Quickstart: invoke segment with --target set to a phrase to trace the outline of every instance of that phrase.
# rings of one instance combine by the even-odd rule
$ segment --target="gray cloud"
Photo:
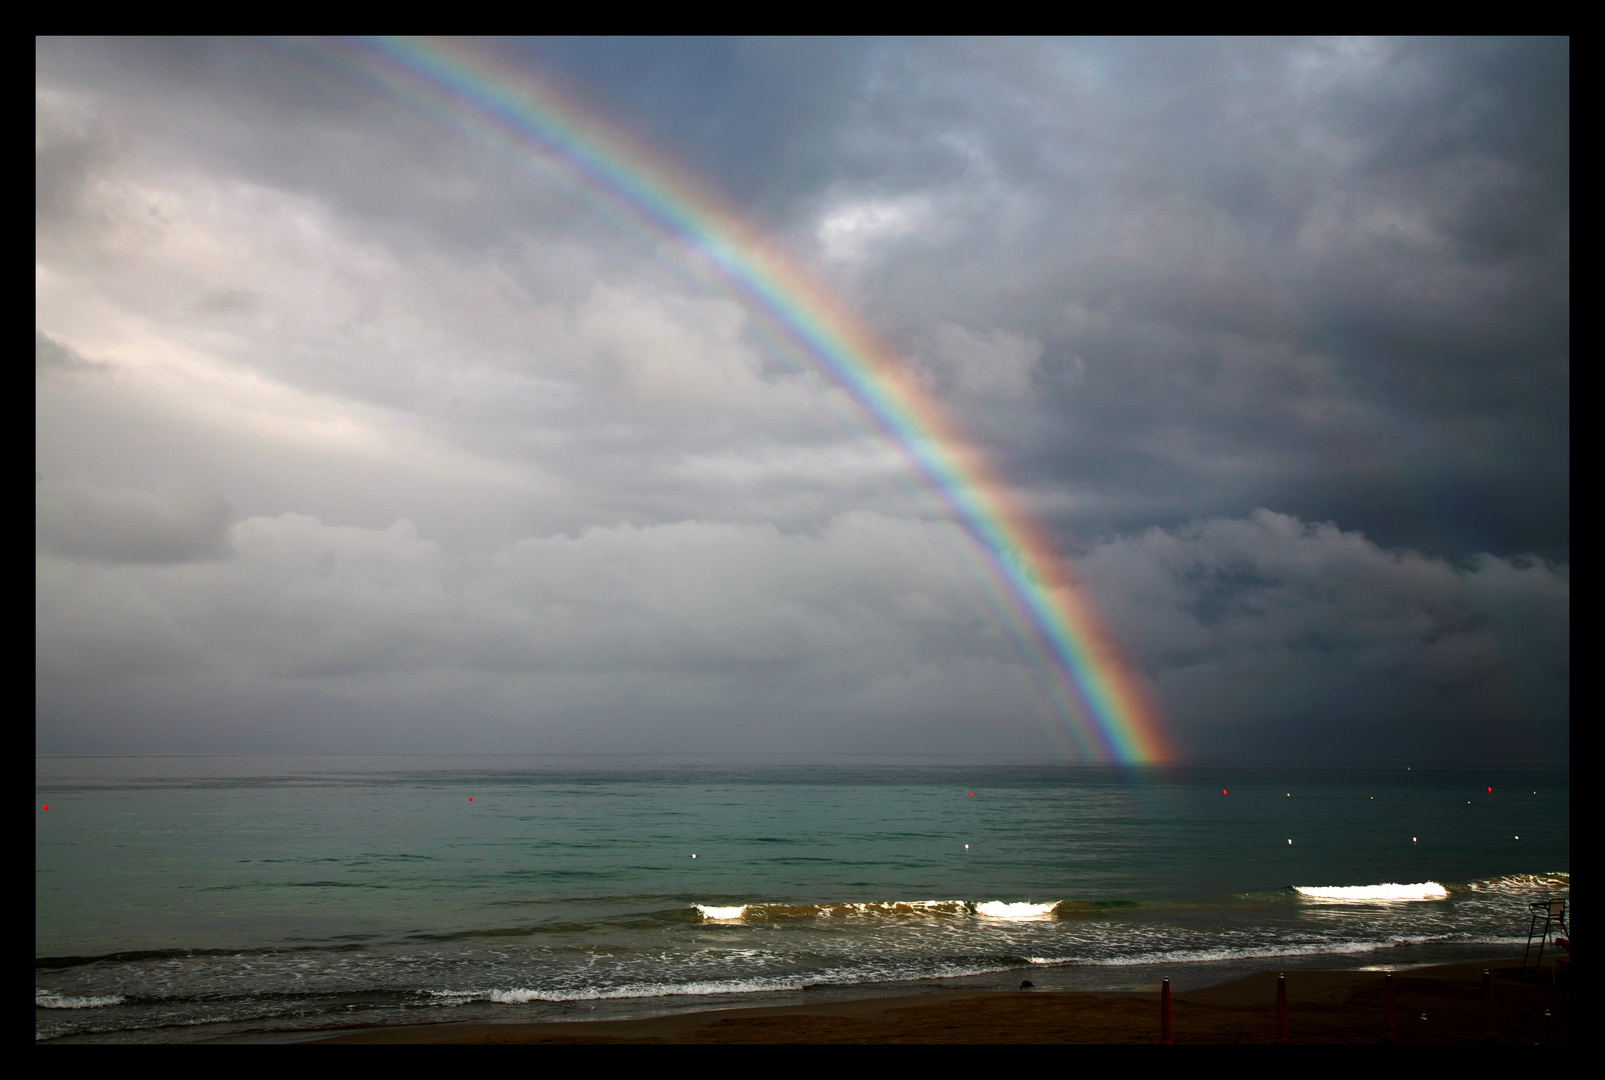
[[[102,361],[90,360],[69,347],[36,330],[36,374],[96,374],[107,373],[113,370],[113,366]]]
[[[1569,712],[1569,582],[1566,573],[1537,560],[1482,556],[1461,566],[1402,550],[1385,550],[1358,534],[1262,510],[1245,519],[1212,519],[1173,531],[1155,530],[1102,545],[1079,560],[1080,572],[1133,654],[1194,753],[1281,755],[1317,745],[1356,757],[1377,751],[1456,757],[1552,757],[1566,752]]]
[[[111,562],[167,563],[220,558],[229,554],[226,530],[232,508],[219,493],[180,484],[155,492],[99,486],[72,481],[36,484],[36,537],[40,548],[60,555]]]
[[[47,709],[67,711],[99,682],[147,677],[152,669],[208,700],[276,693],[324,696],[319,715],[338,728],[340,701],[447,701],[478,713],[521,699],[520,717],[489,742],[504,751],[559,738],[569,748],[593,748],[634,729],[661,747],[681,738],[714,750],[691,717],[706,707],[746,713],[736,725],[743,746],[769,750],[895,748],[895,738],[971,724],[969,740],[1062,752],[1032,695],[1039,676],[996,632],[962,571],[962,541],[952,526],[851,513],[810,534],[696,521],[525,538],[485,558],[454,557],[403,520],[383,531],[331,526],[301,515],[248,519],[232,528],[232,561],[102,570],[78,579],[50,560],[41,576],[40,636],[51,666],[40,689]],[[1220,519],[1108,541],[1080,558],[1077,570],[1187,753],[1275,756],[1318,747],[1328,752],[1543,757],[1565,752],[1569,581],[1544,563],[1486,557],[1464,566],[1379,547],[1359,535],[1260,510],[1249,519]],[[649,715],[595,717],[597,701],[627,699],[656,683]],[[413,745],[445,750],[444,734],[409,736]]]
[[[41,745],[360,748],[375,739],[438,749],[441,723],[484,748],[605,745],[894,748],[910,737],[941,747],[1052,746],[1025,672],[974,593],[939,503],[919,491],[902,456],[829,379],[792,363],[737,297],[697,278],[674,245],[640,238],[528,161],[489,152],[320,49],[270,42],[41,39],[36,50],[36,449]],[[1569,45],[1565,40],[554,40],[486,43],[507,62],[536,64],[713,186],[843,295],[950,411],[1076,564],[1190,753],[1444,747],[1465,754],[1564,744],[1569,523]]]

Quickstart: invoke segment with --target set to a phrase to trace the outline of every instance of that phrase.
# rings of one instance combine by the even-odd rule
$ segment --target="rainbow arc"
[[[1172,757],[1156,715],[1064,558],[939,401],[915,381],[891,350],[824,283],[735,214],[704,184],[553,85],[468,43],[413,39],[363,39],[317,44],[324,56],[359,68],[408,103],[440,117],[500,152],[558,172],[613,216],[677,244],[717,287],[738,299],[795,353],[845,391],[866,421],[898,447],[914,472],[970,537],[996,599],[1045,679],[1064,732],[1082,757],[1125,763],[1164,761]]]

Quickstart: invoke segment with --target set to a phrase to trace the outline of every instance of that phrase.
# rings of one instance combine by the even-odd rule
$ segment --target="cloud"
[[[930,332],[927,345],[917,356],[916,362],[926,374],[929,381],[945,396],[1003,399],[1014,403],[1028,394],[1039,371],[1044,351],[1043,342],[998,328],[979,333],[953,323],[940,323]],[[1072,379],[1080,374],[1080,369],[1073,369],[1067,375]]]
[[[1316,748],[1359,756],[1385,750],[1448,757],[1553,757],[1565,752],[1569,716],[1569,579],[1565,569],[1537,560],[1483,555],[1459,565],[1404,550],[1385,550],[1358,533],[1261,509],[1246,519],[1211,519],[1173,530],[1154,529],[1097,546],[1077,562],[1087,586],[1150,683],[1182,742],[1194,753],[1259,753],[1266,756]]]
[[[170,563],[222,558],[228,554],[227,526],[232,508],[219,492],[178,484],[154,492],[118,487],[102,487],[77,480],[36,484],[36,539],[40,548],[58,555],[117,563]]]
[[[113,371],[114,366],[105,362],[87,359],[70,347],[36,330],[36,374],[103,374]]]
[[[953,527],[933,524],[900,454],[841,388],[807,367],[673,241],[637,235],[515,154],[502,158],[297,43],[43,38],[36,42],[36,462],[41,740],[83,735],[77,746],[345,747],[439,747],[460,733],[486,747],[643,745],[764,748],[1053,746],[1025,669],[972,594]],[[1408,745],[1468,754],[1563,744],[1569,540],[1569,44],[1564,40],[553,40],[485,44],[509,62],[558,71],[602,114],[728,194],[730,206],[821,275],[919,375],[1079,569],[1188,751],[1330,753]]]
[[[160,671],[181,694],[263,704],[287,693],[337,725],[342,702],[361,702],[381,731],[433,701],[454,715],[450,731],[502,750],[559,738],[568,749],[600,749],[632,730],[655,746],[713,747],[725,736],[752,750],[896,749],[906,739],[1064,751],[1039,698],[1042,676],[1013,651],[966,567],[965,543],[951,525],[853,512],[801,534],[762,525],[700,521],[528,537],[485,557],[454,556],[403,520],[384,530],[328,525],[302,514],[244,520],[230,530],[234,559],[181,565],[104,567],[85,577],[48,558],[40,577],[40,640],[49,664],[40,694],[52,714],[97,685]],[[1157,701],[1166,727],[1185,754],[1429,754],[1442,757],[1552,756],[1565,750],[1569,587],[1563,568],[1487,556],[1462,566],[1377,546],[1358,534],[1261,510],[1247,519],[1216,519],[1109,540],[1078,559],[1076,572]],[[447,729],[425,727],[409,745],[440,748]]]
[[[817,240],[826,259],[834,262],[853,263],[866,259],[873,247],[895,241],[929,225],[932,209],[928,199],[917,196],[904,199],[871,199],[847,202],[832,209],[822,216],[817,226]]]
[[[953,526],[860,512],[841,516],[818,530],[790,535],[767,525],[693,521],[646,527],[593,527],[580,533],[526,538],[487,557],[453,556],[404,520],[382,530],[327,525],[303,515],[245,519],[232,527],[230,561],[75,572],[53,555],[43,557],[40,579],[41,690],[47,715],[68,714],[99,686],[132,679],[128,692],[157,670],[177,698],[233,699],[250,711],[281,695],[322,697],[321,716],[341,724],[340,701],[386,704],[398,719],[425,702],[450,702],[457,733],[507,748],[588,724],[565,738],[570,749],[596,749],[633,731],[666,746],[683,737],[710,750],[727,737],[766,749],[887,745],[886,727],[970,726],[969,740],[1043,746],[1030,676],[979,613],[984,605],[962,567],[962,543]],[[123,615],[103,620],[97,613],[103,593]],[[992,717],[1001,730],[989,737],[976,717]],[[418,738],[440,749],[446,728]],[[506,719],[510,701],[521,702],[517,725]],[[163,643],[161,668],[149,654],[154,640]]]

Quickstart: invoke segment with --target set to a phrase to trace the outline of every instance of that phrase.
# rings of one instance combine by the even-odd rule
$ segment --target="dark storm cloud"
[[[1318,750],[1356,757],[1376,752],[1540,759],[1565,755],[1569,717],[1569,584],[1566,572],[1532,559],[1507,560],[1484,555],[1461,567],[1406,551],[1385,551],[1357,533],[1260,510],[1245,520],[1211,519],[1171,532],[1156,529],[1097,547],[1079,562],[1088,584],[1151,680],[1166,713],[1190,717],[1181,737],[1192,753],[1271,757]]]
[[[933,316],[982,332],[1002,326],[1040,339],[1049,412],[1026,425],[1015,402],[1000,410],[957,403],[1023,481],[1082,491],[1085,502],[1130,510],[1064,520],[1075,536],[1275,502],[1308,515],[1350,519],[1381,539],[1462,555],[1478,550],[1567,552],[1568,46],[1563,40],[1362,42],[900,42],[865,53],[821,159],[830,166],[792,202],[798,232],[849,219],[856,205],[865,237],[836,277],[872,318],[910,348]],[[1444,515],[1434,499],[1396,498],[1410,484],[1480,509]],[[1053,375],[1084,364],[1086,379],[1067,391]],[[772,189],[785,190],[792,171],[776,165]]]

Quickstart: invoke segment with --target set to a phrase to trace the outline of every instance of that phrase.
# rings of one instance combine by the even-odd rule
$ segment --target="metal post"
[[[1384,1015],[1384,1029],[1383,1040],[1387,1043],[1396,1043],[1395,1001],[1393,975],[1390,971],[1385,977],[1383,1009]]]
[[[1430,1043],[1430,1029],[1427,1014],[1423,1013],[1420,1016],[1420,1043],[1425,1044]]]
[[[1171,981],[1167,978],[1162,981],[1161,1000],[1161,1024],[1160,1045],[1173,1045],[1172,1028]]]
[[[1490,971],[1486,968],[1483,973],[1483,980],[1485,1003],[1485,1017],[1483,1037],[1484,1042],[1493,1043],[1498,1042],[1497,1033],[1494,994]]]
[[[1544,1019],[1547,1045],[1555,1045],[1554,1021],[1550,1010],[1546,1008],[1544,1011]]]
[[[1277,988],[1276,1028],[1275,1043],[1280,1044],[1287,1044],[1289,1040],[1288,1034],[1287,997],[1285,973],[1279,973]]]

